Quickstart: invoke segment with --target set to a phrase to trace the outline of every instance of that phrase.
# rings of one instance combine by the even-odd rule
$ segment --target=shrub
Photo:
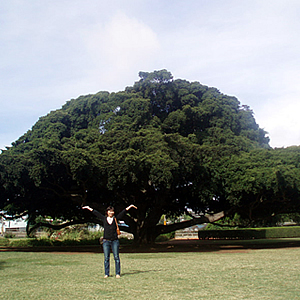
[[[199,239],[252,239],[275,238],[287,238],[300,237],[300,226],[291,226],[289,227],[273,227],[259,228],[243,229],[221,230],[202,230],[198,232]]]
[[[6,233],[5,232],[4,237],[8,239],[11,238],[15,238],[15,234],[11,233]]]
[[[171,232],[171,233],[162,234],[160,235],[156,238],[155,242],[162,242],[167,241],[175,237],[175,232]]]
[[[12,247],[30,247],[34,246],[32,244],[32,240],[34,239],[21,238],[23,239],[14,239],[10,240],[9,246]]]
[[[5,238],[0,238],[0,246],[8,246],[9,244],[9,239]]]
[[[59,231],[54,232],[51,236],[51,239],[55,240],[66,241],[67,245],[73,243],[70,241],[86,241],[98,239],[103,236],[103,232],[101,231],[89,231],[87,225],[83,224],[84,225],[76,225],[67,227]]]

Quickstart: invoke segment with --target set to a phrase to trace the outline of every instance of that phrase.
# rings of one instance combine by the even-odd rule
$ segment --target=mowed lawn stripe
[[[300,299],[300,248],[284,248],[242,251],[199,252],[137,253],[121,253],[122,276],[119,280],[113,276],[103,279],[103,254],[77,253],[44,253],[4,252],[0,253],[0,284],[1,290],[0,299],[137,299],[281,299]],[[111,263],[111,275],[114,275],[114,262],[112,258]]]

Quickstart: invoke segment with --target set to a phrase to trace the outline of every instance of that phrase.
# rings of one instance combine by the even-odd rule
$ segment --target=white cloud
[[[298,37],[300,29],[300,5],[298,0],[261,0],[191,1],[185,2],[174,0],[171,5],[164,1],[103,1],[99,0],[49,1],[20,1],[13,0],[0,2],[0,19],[1,23],[0,40],[0,54],[2,58],[0,62],[0,125],[2,129],[0,140],[0,148],[9,141],[9,131],[13,140],[30,128],[38,118],[51,110],[61,107],[68,99],[102,90],[119,91],[138,80],[138,71],[151,71],[165,68],[172,72],[174,76],[216,87],[226,94],[235,95],[242,103],[250,106],[254,111],[259,125],[270,132],[272,146],[287,146],[291,144],[300,144],[296,128],[300,128],[296,112],[299,108],[297,97],[299,95],[300,41]]]
[[[59,108],[68,100],[83,94],[95,93],[101,90],[117,91],[122,90],[128,85],[132,85],[140,70],[153,68],[153,62],[157,59],[160,46],[156,35],[152,29],[141,21],[122,12],[108,11],[102,9],[103,3],[90,1],[93,5],[93,12],[85,6],[81,9],[82,5],[70,6],[63,3],[57,7],[49,2],[45,5],[32,4],[27,5],[17,1],[11,6],[7,6],[0,39],[4,46],[0,50],[0,55],[4,58],[0,63],[0,100],[1,104],[0,119],[2,130],[0,144],[0,148],[10,143],[28,130],[37,120],[41,116],[46,114],[51,110]],[[12,141],[8,139],[9,131],[12,135]],[[10,114],[10,118],[5,117]]]
[[[110,23],[105,26],[105,32],[104,39],[106,43],[104,50],[112,65],[117,68],[123,67],[128,68],[128,66],[134,65],[136,61],[140,62],[155,55],[159,49],[159,43],[156,34],[147,26],[138,20],[127,17],[124,13],[117,13],[112,19]]]
[[[271,107],[263,109],[256,114],[256,117],[260,126],[265,128],[268,132],[271,140],[270,143],[272,147],[285,147],[293,145],[300,145],[300,122],[299,115],[300,105],[296,98],[292,98],[286,97],[287,98],[275,99],[275,100]]]
[[[265,128],[269,133],[271,139],[270,143],[272,147],[285,147],[293,145],[300,145],[300,120],[299,116],[300,106],[299,98],[300,92],[300,70],[290,68],[287,70],[282,70],[282,74],[277,80],[278,86],[275,93],[271,97],[267,99],[260,105],[260,109],[256,113],[256,117],[260,126]]]
[[[113,16],[109,22],[104,25],[100,24],[91,31],[86,34],[85,43],[87,46],[87,53],[94,66],[92,70],[94,76],[107,86],[105,88],[110,90],[114,87],[118,86],[118,82],[124,83],[124,78],[129,77],[128,85],[132,84],[131,79],[137,75],[137,72],[143,68],[149,68],[156,59],[160,46],[157,36],[153,30],[142,22],[134,18],[129,17],[123,13],[119,12]],[[125,86],[119,86],[119,90],[125,89]]]
[[[192,22],[183,27],[178,31],[169,33],[163,47],[164,49],[168,47],[170,64],[176,59],[175,71],[180,77],[199,81],[210,86],[216,87],[226,94],[234,95],[244,104],[249,105],[254,111],[258,124],[270,133],[271,145],[275,147],[286,146],[293,144],[300,144],[298,130],[300,124],[297,111],[300,107],[297,100],[300,84],[299,74],[300,60],[299,56],[300,42],[298,37],[300,26],[298,14],[300,6],[298,1],[251,1],[251,6],[249,1],[223,1],[221,5],[202,14],[202,18],[191,18]],[[184,50],[184,44],[188,46]],[[229,5],[229,3],[238,5]]]

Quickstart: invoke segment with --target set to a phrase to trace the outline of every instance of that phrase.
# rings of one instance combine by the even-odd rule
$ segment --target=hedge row
[[[66,240],[62,241],[58,240],[52,240],[44,238],[39,239],[35,238],[11,238],[13,239],[5,238],[0,238],[0,246],[13,247],[37,247],[44,246],[71,246],[92,245],[99,245],[99,239],[89,240],[88,239],[82,240]]]
[[[10,238],[12,239],[6,238],[0,238],[0,247],[42,247],[47,246],[45,247],[53,246],[57,247],[70,246],[85,246],[100,245],[99,239],[90,239],[74,240],[70,239],[62,240],[54,240],[46,238]],[[132,241],[126,238],[121,237],[120,239],[120,243],[123,244],[127,244],[132,243]]]
[[[222,230],[199,230],[198,235],[199,239],[255,239],[278,238],[287,238],[300,237],[300,226],[292,226],[290,227],[276,227],[258,228],[244,229]]]

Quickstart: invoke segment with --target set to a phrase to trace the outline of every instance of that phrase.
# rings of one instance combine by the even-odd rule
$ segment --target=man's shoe
[[[121,276],[120,275],[116,275],[116,278],[120,278]]]

